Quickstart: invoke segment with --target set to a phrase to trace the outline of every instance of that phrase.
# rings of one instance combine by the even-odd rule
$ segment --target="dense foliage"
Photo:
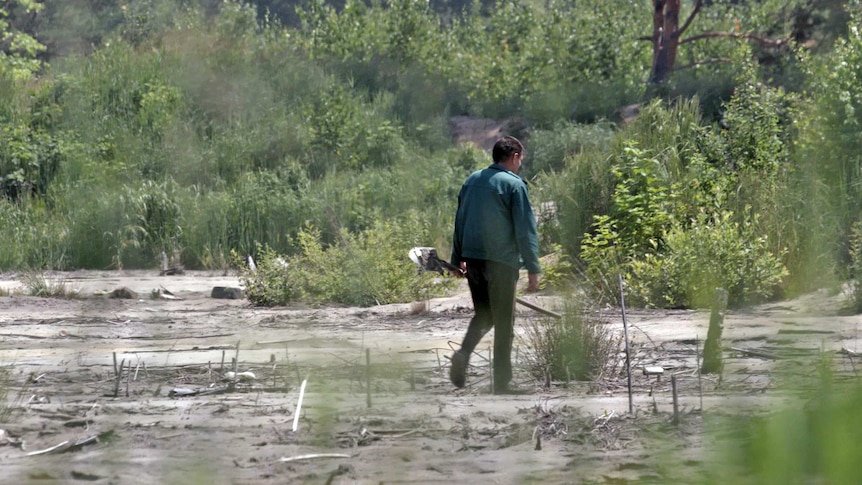
[[[862,43],[858,2],[772,1],[708,2],[689,31],[756,34],[791,39],[780,48],[767,48],[743,38],[708,38],[682,46],[676,74],[662,86],[645,86],[651,60],[649,3],[635,0],[432,2],[426,0],[253,2],[172,0],[39,2],[15,0],[0,8],[0,269],[154,267],[163,251],[191,268],[226,268],[242,254],[288,263],[289,282],[261,290],[256,302],[273,305],[298,299],[364,304],[417,298],[439,289],[417,279],[405,254],[410,245],[435,245],[446,255],[457,188],[470,171],[489,163],[481,149],[454,145],[446,121],[457,115],[504,119],[528,144],[527,176],[536,206],[542,209],[542,252],[563,251],[560,261],[576,262],[597,294],[613,299],[615,274],[623,274],[632,303],[661,306],[700,306],[716,285],[728,287],[732,305],[747,304],[859,277],[860,137]]]

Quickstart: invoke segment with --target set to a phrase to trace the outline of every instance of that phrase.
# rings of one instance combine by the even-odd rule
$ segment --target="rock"
[[[111,291],[108,295],[109,298],[124,299],[138,299],[138,294],[134,291],[126,287],[121,287]]]
[[[241,288],[231,287],[224,287],[218,286],[213,288],[211,294],[211,298],[220,299],[243,299],[243,292]]]
[[[160,271],[160,276],[180,275],[184,274],[184,268],[181,266],[174,266]]]

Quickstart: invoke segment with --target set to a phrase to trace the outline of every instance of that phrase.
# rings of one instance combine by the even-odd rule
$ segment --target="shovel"
[[[408,254],[410,259],[419,267],[420,271],[430,271],[442,274],[446,271],[463,274],[460,268],[438,257],[436,249],[431,247],[413,247]],[[562,315],[529,302],[520,297],[515,297],[516,302],[522,305],[541,313],[558,319],[562,318]]]

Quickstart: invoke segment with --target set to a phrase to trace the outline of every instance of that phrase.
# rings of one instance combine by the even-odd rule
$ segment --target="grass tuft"
[[[30,296],[53,298],[75,299],[80,297],[80,289],[71,287],[62,279],[53,280],[41,272],[32,271],[25,273],[22,277],[22,282],[24,286],[26,294]]]
[[[544,381],[598,380],[614,367],[622,338],[611,330],[593,313],[586,311],[586,306],[572,302],[576,298],[568,298],[569,303],[564,306],[563,318],[538,318],[529,320],[526,326],[526,338],[528,349],[525,353],[525,364],[528,371],[535,378]]]

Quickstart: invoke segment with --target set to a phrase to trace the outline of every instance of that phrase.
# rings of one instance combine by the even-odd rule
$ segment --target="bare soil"
[[[629,413],[627,383],[622,364],[596,382],[538,382],[521,369],[515,378],[527,395],[499,396],[489,393],[488,335],[471,363],[467,389],[455,390],[448,381],[448,358],[473,314],[467,290],[422,304],[403,304],[364,308],[308,307],[254,308],[246,300],[222,300],[209,297],[214,286],[240,286],[235,277],[199,272],[173,276],[128,272],[83,272],[54,275],[81,296],[75,299],[41,298],[17,295],[0,297],[0,424],[0,480],[4,483],[232,483],[255,484],[312,483],[564,483],[689,482],[704,478],[722,458],[708,429],[709,419],[730,415],[765,413],[782,402],[794,403],[794,394],[775,384],[794,372],[803,377],[814,372],[811,361],[821,350],[832,351],[839,374],[856,375],[853,359],[839,350],[858,351],[859,316],[840,316],[841,295],[813,294],[800,299],[726,314],[724,329],[725,367],[722,376],[697,376],[698,348],[707,334],[709,312],[628,310],[629,335],[633,351],[633,413]],[[621,310],[608,307],[600,315],[615,332],[622,332]],[[113,299],[101,294],[124,286],[140,294],[138,299]],[[674,425],[670,375],[677,376],[680,421]],[[12,275],[0,275],[0,290],[15,291],[22,283]],[[238,355],[236,370],[255,375],[235,382],[224,378]],[[539,314],[519,306],[518,331]],[[165,288],[180,300],[151,299],[151,290]],[[556,304],[553,296],[531,295],[526,298],[549,308]],[[662,378],[642,374],[644,365],[663,367]],[[517,361],[530,343],[518,339]]]

